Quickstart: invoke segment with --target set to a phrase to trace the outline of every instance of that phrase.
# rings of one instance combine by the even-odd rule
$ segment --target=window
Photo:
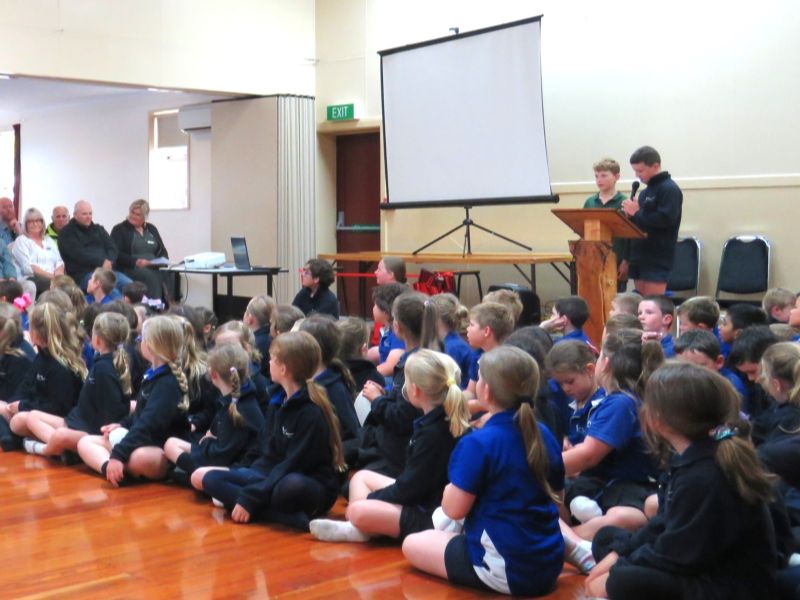
[[[149,202],[152,210],[187,209],[189,205],[188,162],[188,148],[189,136],[178,127],[178,110],[154,112],[150,116],[150,143]]]
[[[7,130],[0,130],[0,197],[6,197],[13,198],[14,194],[15,172],[14,174],[15,154],[15,135],[13,129]]]

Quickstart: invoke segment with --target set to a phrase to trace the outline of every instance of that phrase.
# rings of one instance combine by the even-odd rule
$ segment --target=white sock
[[[583,524],[594,518],[602,516],[602,510],[596,501],[584,496],[576,496],[570,503],[569,507],[572,515]]]
[[[23,445],[26,452],[30,454],[43,455],[43,451],[45,444],[37,440],[30,438],[25,438],[23,441]]]
[[[309,525],[311,534],[318,540],[332,542],[365,542],[371,538],[359,530],[348,521],[341,521],[326,519],[316,519],[311,521]]]
[[[219,500],[215,498],[212,498],[212,504],[216,507],[220,508],[224,508],[224,503]]]
[[[565,542],[567,549],[565,558],[566,562],[576,567],[581,573],[586,574],[590,572],[596,564],[595,560],[592,554],[591,546],[591,542],[586,540],[577,543],[571,542],[565,538]]]

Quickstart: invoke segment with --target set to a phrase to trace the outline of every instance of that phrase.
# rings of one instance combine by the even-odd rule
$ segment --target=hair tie
[[[119,343],[118,345],[117,343],[117,350],[119,351],[123,351],[124,349],[124,345],[123,343]]]
[[[235,375],[237,373],[237,369],[235,367],[231,366],[229,369],[229,371],[231,375]]]
[[[455,379],[453,377],[449,377],[446,383],[448,387],[451,387],[455,385],[456,383]]]
[[[713,429],[710,433],[711,438],[716,441],[720,441],[731,438],[738,434],[738,430],[736,427],[732,427],[726,424],[723,424]]]
[[[30,294],[25,293],[13,300],[13,305],[21,312],[25,312],[26,309],[32,304],[32,300]]]
[[[432,300],[428,299],[424,301],[424,307],[426,307],[426,308],[431,306],[431,301]]]

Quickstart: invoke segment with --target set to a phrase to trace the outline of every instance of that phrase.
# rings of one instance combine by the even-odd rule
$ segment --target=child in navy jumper
[[[108,312],[100,314],[95,320],[92,331],[92,344],[97,354],[88,376],[80,392],[77,405],[64,417],[36,410],[31,412],[27,425],[34,439],[25,440],[25,448],[29,453],[53,456],[61,455],[66,451],[76,452],[79,440],[88,434],[97,435],[105,424],[117,422],[130,413],[131,376],[128,357],[124,347],[129,335],[129,325],[127,319],[119,314]]]
[[[409,443],[405,468],[396,479],[367,470],[357,471],[350,483],[347,522],[322,519],[311,521],[310,530],[316,538],[325,541],[344,541],[363,542],[380,535],[404,539],[408,534],[433,528],[432,515],[441,502],[442,492],[447,482],[447,466],[450,454],[456,442],[468,429],[469,412],[458,383],[460,372],[452,357],[429,350],[420,350],[408,358],[405,368],[404,394],[411,404],[423,411],[424,415],[414,422],[414,432]]]
[[[335,322],[341,334],[341,343],[339,351],[339,357],[348,368],[354,380],[357,391],[361,391],[368,380],[381,384],[386,380],[377,369],[374,363],[367,358],[369,337],[369,328],[366,322],[358,317],[348,317]]]
[[[648,296],[641,301],[638,308],[638,316],[645,334],[645,339],[655,339],[660,342],[665,358],[673,358],[675,354],[673,337],[671,333],[675,314],[674,302],[665,296]]]
[[[3,302],[0,306],[0,399],[10,399],[20,382],[24,379],[35,357],[32,347],[24,340],[19,311],[11,304]]]
[[[7,419],[11,431],[17,436],[27,436],[32,433],[26,425],[31,411],[38,410],[63,417],[68,414],[75,404],[87,373],[86,367],[80,356],[81,351],[75,323],[71,313],[60,311],[56,305],[48,302],[35,307],[30,315],[31,339],[39,352],[27,374],[8,403],[0,401],[0,414],[4,417],[2,424],[4,431],[0,439],[0,443],[11,443],[12,448],[19,447],[21,440],[12,436],[5,425]]]
[[[772,527],[766,503],[771,495],[771,484],[760,466],[752,445],[743,437],[747,430],[739,417],[739,402],[730,385],[720,376],[707,369],[688,364],[669,364],[656,371],[647,384],[643,410],[643,421],[662,456],[671,448],[663,498],[658,513],[644,528],[633,534],[613,528],[602,529],[594,540],[593,549],[598,562],[587,581],[587,595],[615,599],[734,598],[742,600],[777,597],[774,580],[777,561]]]
[[[259,370],[262,376],[269,378],[269,348],[272,341],[271,328],[276,307],[275,301],[269,295],[263,294],[252,298],[248,304],[242,320],[252,330],[255,340],[255,347],[261,355]]]
[[[256,518],[274,521],[308,531],[309,519],[327,512],[334,503],[345,465],[336,416],[323,387],[313,382],[312,378],[321,365],[321,353],[315,340],[307,332],[292,332],[278,336],[273,342],[270,351],[270,368],[272,379],[282,387],[277,408],[268,421],[270,432],[261,456],[250,468],[200,468],[192,474],[192,485],[224,504],[236,523],[247,523]]]
[[[259,405],[254,386],[248,376],[250,358],[239,344],[218,345],[208,356],[208,372],[211,382],[221,393],[216,413],[209,429],[198,442],[191,442],[175,437],[169,438],[164,447],[165,456],[186,474],[190,474],[200,466],[228,466],[238,462],[258,445],[259,435],[265,422]]]
[[[165,441],[172,436],[183,437],[189,434],[186,413],[189,404],[187,378],[180,365],[180,355],[184,342],[184,328],[177,318],[170,316],[154,316],[144,323],[141,347],[142,353],[152,366],[146,372],[134,413],[115,423],[107,424],[100,428],[102,435],[90,435],[82,438],[78,444],[78,453],[88,466],[104,475],[115,488],[122,483],[126,475],[151,479],[164,479],[168,470],[168,462],[162,450]]]
[[[389,477],[398,477],[405,465],[407,444],[412,434],[414,421],[423,414],[402,396],[402,388],[405,381],[404,369],[407,358],[420,348],[437,349],[438,341],[436,334],[436,308],[426,295],[416,292],[406,292],[396,299],[392,308],[393,326],[397,335],[405,342],[407,350],[395,367],[392,388],[389,392],[376,383],[369,381],[364,386],[363,395],[371,403],[370,411],[365,420],[357,460],[350,467],[375,471]]]
[[[239,345],[246,353],[249,361],[248,370],[248,377],[252,383],[262,414],[266,414],[268,405],[275,386],[261,371],[261,363],[263,358],[260,351],[256,347],[256,341],[253,331],[242,321],[229,321],[218,327],[215,333],[214,340],[215,347],[231,344]],[[190,415],[190,422],[196,429],[202,426],[204,431],[209,427],[217,409],[211,412],[207,410],[200,414]]]
[[[481,360],[477,390],[479,400],[491,416],[482,428],[465,436],[459,441],[450,458],[449,473],[451,483],[445,488],[438,526],[448,530],[431,530],[407,536],[403,544],[404,555],[416,568],[463,585],[515,595],[543,595],[553,590],[563,565],[564,543],[559,529],[558,512],[553,497],[563,489],[564,473],[558,444],[548,430],[536,422],[530,403],[538,388],[539,375],[536,363],[528,354],[517,348],[502,346],[486,353]],[[456,521],[464,519],[463,534],[455,533]]]
[[[562,453],[567,476],[574,478],[568,481],[565,506],[582,506],[590,520],[575,527],[575,531],[582,539],[592,539],[597,530],[606,525],[617,525],[633,530],[645,524],[644,505],[646,499],[655,489],[656,468],[646,449],[639,422],[640,396],[649,374],[664,361],[660,344],[654,341],[642,342],[640,330],[622,330],[607,335],[595,369],[596,380],[606,391],[605,397],[598,402],[592,402],[585,411],[576,414],[576,430],[584,433],[582,442],[576,435],[574,446]],[[588,504],[593,501],[601,510],[589,510]]]
[[[436,307],[438,316],[437,329],[439,338],[443,345],[445,354],[451,356],[459,367],[461,374],[460,387],[464,389],[468,388],[470,373],[475,369],[476,359],[475,353],[461,333],[466,331],[469,321],[469,311],[463,306],[455,295],[447,293],[434,295],[431,300]]]

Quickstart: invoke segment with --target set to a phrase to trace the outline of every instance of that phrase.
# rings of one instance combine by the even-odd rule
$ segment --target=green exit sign
[[[334,121],[355,120],[355,107],[353,103],[348,104],[332,105],[327,105],[327,121]]]

